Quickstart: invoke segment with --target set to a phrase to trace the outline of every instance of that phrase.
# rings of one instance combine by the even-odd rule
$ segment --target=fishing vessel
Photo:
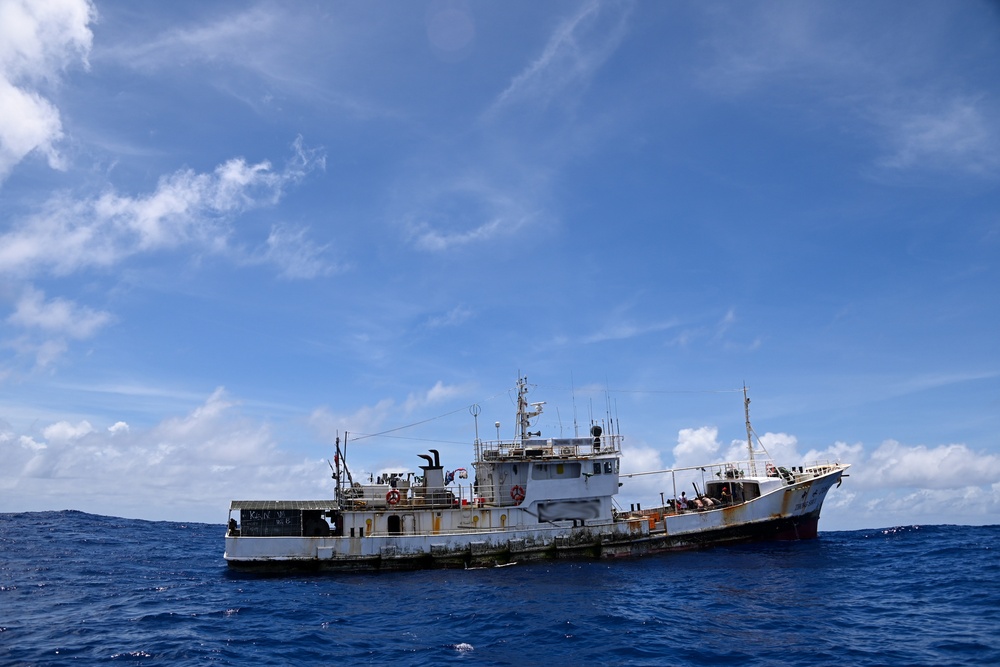
[[[548,437],[531,430],[546,403],[528,403],[528,379],[520,377],[517,384],[517,431],[514,439],[481,440],[478,436],[479,405],[469,408],[476,420],[472,480],[465,469],[446,470],[436,449],[416,455],[424,461],[417,471],[389,472],[356,482],[346,464],[346,444],[337,439],[333,463],[334,497],[326,500],[232,500],[223,556],[231,567],[254,569],[309,568],[339,570],[390,570],[447,567],[489,567],[550,558],[621,558],[746,541],[816,538],[822,504],[830,488],[841,483],[849,464],[825,461],[797,467],[780,467],[772,461],[750,425],[748,392],[743,388],[748,448],[746,460],[709,463],[701,466],[628,473],[620,471],[622,436],[610,415],[590,424],[586,436]],[[633,503],[626,508],[615,502],[621,486],[641,480],[659,489],[651,504]]]

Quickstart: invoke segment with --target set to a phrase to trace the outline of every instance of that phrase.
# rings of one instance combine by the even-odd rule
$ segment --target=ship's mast
[[[518,415],[520,438],[523,441],[528,439],[533,435],[540,435],[540,433],[533,434],[529,431],[531,419],[538,416],[542,413],[544,402],[540,402],[531,404],[532,410],[528,410],[527,395],[528,389],[526,376],[518,379]]]
[[[751,470],[751,474],[756,475],[756,470],[754,456],[753,435],[753,431],[750,420],[749,411],[750,398],[749,400],[746,384],[743,388],[745,415],[745,421],[747,437],[749,460]]]

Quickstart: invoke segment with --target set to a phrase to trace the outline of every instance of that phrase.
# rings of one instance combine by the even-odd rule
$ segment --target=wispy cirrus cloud
[[[431,252],[439,252],[513,236],[544,218],[543,212],[534,203],[536,197],[532,188],[520,188],[516,195],[517,185],[508,186],[491,181],[487,176],[473,177],[467,176],[429,190],[422,190],[415,198],[412,211],[405,216],[403,224],[407,238],[416,249]]]
[[[100,54],[102,58],[111,59],[137,69],[147,70],[172,69],[179,63],[224,61],[230,64],[245,66],[259,62],[262,52],[274,46],[268,39],[277,29],[283,14],[257,5],[239,13],[226,13],[213,20],[183,27],[175,27],[154,36],[144,35],[142,39],[103,46]]]
[[[0,183],[4,180],[13,168],[34,150],[43,154],[52,168],[61,169],[65,164],[56,146],[63,136],[62,123],[59,110],[45,95],[44,89],[57,83],[63,70],[76,63],[86,67],[92,41],[92,34],[89,26],[96,14],[93,5],[85,0],[7,0],[0,4],[0,110]]]
[[[510,84],[496,97],[486,114],[488,118],[516,105],[527,104],[544,108],[554,99],[572,90],[584,89],[592,76],[614,53],[626,34],[631,3],[623,2],[600,2],[592,0],[581,5],[575,13],[557,26],[539,56],[511,80]]]
[[[886,169],[905,170],[929,165],[939,169],[959,169],[965,172],[994,177],[1000,170],[1000,124],[995,120],[1000,114],[1000,108],[991,107],[983,97],[969,98],[955,96],[931,101],[923,110],[915,110],[910,106],[884,109],[878,116],[886,134],[886,153],[878,163]]]
[[[444,252],[520,235],[527,229],[539,230],[556,218],[548,207],[550,175],[565,151],[550,148],[544,155],[537,152],[539,141],[529,137],[523,151],[513,151],[485,139],[480,146],[475,168],[453,175],[454,161],[443,168],[444,175],[433,181],[424,178],[420,184],[409,184],[405,190],[413,193],[406,213],[400,216],[409,243],[420,251]],[[479,130],[488,132],[493,122],[515,107],[546,108],[556,99],[573,100],[615,52],[626,35],[632,2],[590,2],[578,7],[553,30],[539,56],[513,77],[505,89],[498,94],[480,118]],[[420,164],[419,171],[426,171],[426,165]]]
[[[472,309],[463,305],[457,305],[446,313],[431,317],[426,322],[427,327],[433,329],[457,326],[467,321],[475,315],[475,311]]]
[[[442,404],[468,394],[472,387],[465,385],[449,385],[439,380],[429,390],[418,392],[412,392],[401,403],[392,398],[385,398],[372,405],[363,406],[350,414],[337,414],[326,407],[317,408],[310,416],[310,424],[321,438],[332,442],[337,435],[349,429],[356,433],[373,433],[397,427],[401,425],[389,421],[402,415],[412,415],[415,411]]]
[[[335,108],[355,118],[392,117],[399,112],[381,106],[357,91],[360,87],[352,84],[358,68],[339,65],[351,58],[330,58],[330,51],[346,53],[368,43],[357,35],[364,27],[348,24],[347,16],[339,15],[337,20],[317,20],[316,16],[287,5],[258,3],[241,11],[217,13],[214,18],[153,33],[138,31],[118,43],[101,45],[94,53],[95,61],[105,60],[147,74],[172,75],[197,65],[214,87],[238,99],[259,112],[273,112],[279,103],[274,99],[287,95]],[[235,71],[246,76],[232,76]]]
[[[937,52],[940,19],[913,4],[912,14],[901,17],[908,25],[905,40],[884,33],[872,34],[873,27],[852,14],[836,13],[822,5],[785,5],[777,6],[744,6],[716,23],[716,34],[708,41],[714,51],[711,60],[701,73],[703,83],[714,92],[727,96],[765,94],[770,98],[784,100],[782,91],[794,91],[794,97],[821,100],[815,107],[842,109],[838,129],[874,137],[879,155],[872,162],[882,172],[952,171],[994,178],[1000,171],[1000,113],[988,90],[972,88],[969,83],[956,80],[940,62],[953,54]],[[914,51],[913,43],[923,47]]]
[[[642,324],[621,320],[612,322],[600,330],[583,338],[581,342],[586,343],[595,343],[613,340],[625,340],[653,333],[669,330],[677,326],[677,322],[673,321],[657,322]]]
[[[251,257],[247,262],[253,264],[268,264],[278,268],[280,277],[289,280],[307,280],[327,276],[338,271],[345,270],[346,266],[333,264],[324,256],[330,246],[317,244],[308,238],[308,229],[286,225],[275,225],[272,229],[262,250]]]

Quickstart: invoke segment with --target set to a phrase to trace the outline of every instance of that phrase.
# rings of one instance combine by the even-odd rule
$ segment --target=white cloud
[[[48,367],[61,357],[68,349],[68,345],[65,340],[60,339],[50,340],[46,340],[39,342],[32,342],[26,338],[22,338],[13,345],[22,355],[34,355],[38,367],[43,368]]]
[[[923,445],[906,446],[894,440],[886,440],[873,452],[864,466],[857,471],[858,482],[870,489],[893,488],[950,489],[991,484],[1000,482],[1000,456],[974,452],[963,444],[951,444],[929,447]]]
[[[831,505],[835,512],[849,514],[853,528],[859,524],[874,527],[906,525],[952,524],[958,522],[966,524],[994,524],[1000,514],[1000,482],[987,487],[973,486],[962,486],[951,489],[917,489],[907,492],[896,490],[883,494],[873,494],[851,493],[846,504]],[[849,484],[856,482],[853,478],[844,483]]]
[[[432,317],[427,320],[426,326],[431,329],[452,327],[460,325],[475,315],[475,311],[462,305],[458,305],[443,315]]]
[[[668,330],[678,325],[675,321],[671,321],[646,324],[638,324],[617,318],[608,318],[613,320],[605,325],[601,330],[583,338],[581,342],[586,343],[595,343],[613,340],[624,340],[644,335]]]
[[[797,465],[803,462],[802,458],[797,449],[798,439],[793,435],[782,433],[774,433],[768,432],[759,437],[759,443],[778,464]],[[725,458],[733,460],[746,460],[748,456],[747,447],[747,440],[732,440]]]
[[[838,132],[851,131],[874,135],[882,155],[874,163],[885,172],[904,173],[915,170],[948,171],[994,177],[1000,169],[1000,113],[990,101],[989,89],[976,88],[975,77],[960,81],[939,64],[953,54],[940,50],[940,23],[959,19],[962,9],[933,13],[922,12],[916,6],[901,15],[909,27],[905,35],[872,34],[879,24],[867,21],[863,14],[839,14],[819,4],[785,4],[778,8],[766,5],[748,5],[725,16],[716,12],[713,23],[718,31],[712,42],[716,60],[704,72],[708,87],[723,95],[765,94],[778,101],[784,88],[807,101],[814,96],[823,102],[804,106],[803,114],[816,109],[841,109],[847,113],[835,114]],[[922,48],[916,52],[911,45],[920,44]]]
[[[317,408],[310,416],[309,423],[320,438],[331,443],[339,436],[343,438],[346,432],[365,434],[375,433],[383,429],[387,421],[395,412],[395,401],[391,399],[383,399],[373,406],[365,406],[349,415],[340,415],[336,414],[326,407]]]
[[[390,423],[390,419],[396,418],[401,414],[411,414],[415,411],[441,404],[467,394],[470,388],[463,385],[447,385],[440,381],[425,392],[409,394],[400,406],[393,398],[382,399],[374,405],[364,406],[350,414],[337,415],[326,407],[317,408],[310,416],[310,424],[321,438],[329,442],[348,431],[360,435],[372,434],[385,431],[387,427],[392,431],[403,425],[396,423]]]
[[[98,331],[112,321],[112,316],[104,311],[97,311],[62,298],[55,298],[47,301],[43,292],[29,286],[24,291],[17,303],[14,312],[5,320],[8,324],[24,329],[24,334],[5,343],[23,357],[33,357],[38,368],[46,368],[52,364],[68,350],[67,338],[81,340],[93,337]]]
[[[3,510],[72,508],[124,516],[222,521],[229,500],[236,498],[328,497],[332,492],[327,465],[321,457],[299,461],[278,447],[267,424],[242,415],[239,404],[220,387],[189,413],[167,419],[149,429],[133,429],[121,421],[100,429],[90,419],[53,421],[33,434],[18,434],[5,425],[0,436],[6,463],[0,470],[0,486],[9,500],[18,499],[16,508],[8,501]],[[850,478],[829,498],[825,513],[831,520],[829,528],[948,522],[962,516],[966,521],[994,522],[1000,507],[1000,462],[995,455],[974,452],[964,445],[910,446],[887,440],[866,459],[861,444],[836,443],[825,450],[808,452],[803,460],[838,458],[853,464]],[[624,479],[619,504],[658,502],[660,492],[667,497],[705,483],[701,472],[695,470],[673,476],[654,475]],[[679,430],[675,465],[698,465],[718,459],[722,450],[715,427]],[[322,409],[313,415],[316,427],[364,426],[370,433],[384,427],[387,418],[399,411],[393,400],[387,399],[341,419]],[[623,448],[622,473],[664,469],[660,450],[640,444]],[[774,455],[796,458],[797,437],[770,433],[761,437]],[[451,398],[458,388],[438,383],[423,393],[410,396],[407,401],[428,406]],[[380,449],[363,454],[361,459],[378,457],[387,465],[400,457],[397,453]],[[733,441],[732,448],[742,448],[741,441]]]
[[[310,279],[329,275],[338,269],[322,256],[329,246],[319,246],[307,238],[307,229],[280,225],[273,227],[266,242],[266,247],[251,263],[257,262],[270,264],[279,269],[279,276],[290,280],[301,279]]]
[[[534,191],[545,179],[539,178],[515,194],[515,189],[483,178],[465,176],[452,182],[424,189],[418,188],[417,200],[404,218],[404,228],[409,239],[417,249],[432,252],[441,252],[474,244],[481,245],[490,241],[511,237],[527,228],[537,229],[543,217],[539,209],[533,207]]]
[[[514,230],[521,225],[516,221],[509,227],[505,229],[505,220],[496,218],[472,229],[456,232],[444,232],[431,228],[429,224],[422,222],[413,226],[411,233],[414,237],[418,248],[431,251],[442,251],[454,246],[460,246],[488,240],[501,232]]]
[[[758,349],[763,342],[758,338],[748,343],[736,341],[733,333],[740,321],[734,308],[730,308],[718,321],[712,323],[696,324],[680,329],[680,322],[671,322],[669,327],[679,329],[668,341],[666,345],[684,347],[703,340],[716,344],[720,344],[728,350],[752,351]]]
[[[448,386],[439,380],[432,388],[421,394],[410,394],[404,403],[403,408],[406,413],[411,413],[416,410],[441,403],[463,395],[467,393],[468,388],[463,386],[454,385]]]
[[[14,313],[7,318],[8,323],[30,329],[40,329],[46,333],[66,336],[71,338],[82,339],[90,338],[100,329],[110,322],[112,316],[104,311],[95,311],[87,307],[78,305],[66,299],[58,298],[46,301],[43,291],[28,287],[18,302]]]
[[[242,157],[229,160],[210,173],[182,170],[161,178],[156,190],[148,195],[135,197],[108,192],[100,197],[78,201],[56,196],[41,213],[22,221],[0,237],[0,273],[30,275],[46,270],[62,276],[87,268],[112,266],[133,255],[191,244],[210,252],[223,252],[229,247],[229,218],[252,208],[277,203],[288,185],[298,181],[312,169],[325,166],[325,158],[318,151],[304,149],[300,139],[295,141],[293,157],[280,172],[267,161],[249,165]]]
[[[88,26],[95,16],[94,6],[84,0],[3,0],[0,4],[0,108],[3,112],[0,116],[0,182],[28,154],[36,150],[44,154],[53,168],[62,168],[63,164],[55,145],[63,137],[59,110],[38,91],[39,86],[55,84],[61,72],[73,62],[80,62],[85,65],[92,41],[92,34]]]
[[[909,105],[886,113],[883,123],[892,152],[879,161],[882,166],[898,170],[929,166],[938,169],[960,169],[967,172],[993,176],[1000,167],[1000,129],[996,124],[997,109],[985,109],[984,99],[958,99],[941,99],[933,108],[915,112]]]
[[[540,56],[514,78],[493,104],[487,115],[494,115],[511,105],[528,104],[544,107],[558,96],[585,88],[590,79],[615,51],[625,36],[630,3],[600,2],[592,0],[579,6],[577,12],[559,25],[550,37]]]
[[[695,429],[687,428],[679,430],[678,437],[678,444],[673,448],[674,466],[679,467],[701,465],[714,460],[720,449],[721,445],[718,441],[718,428],[705,426]]]
[[[94,432],[94,429],[88,421],[84,420],[75,425],[65,421],[61,421],[44,428],[42,432],[44,436],[47,440],[61,443],[66,443],[81,438]]]
[[[644,475],[635,477],[621,477],[622,484],[617,501],[621,507],[635,502],[648,502],[652,499],[658,498],[658,493],[664,491],[665,477],[660,475]],[[661,453],[658,449],[644,444],[634,445],[623,443],[622,448],[621,469],[622,475],[634,472],[645,472],[662,470],[668,467],[662,462]]]
[[[298,461],[278,448],[267,424],[242,416],[237,405],[221,388],[188,414],[168,419],[149,429],[130,429],[123,421],[106,428],[94,428],[87,419],[75,424],[60,420],[41,429],[42,442],[32,435],[20,435],[16,447],[5,446],[6,460],[0,471],[0,488],[12,491],[6,496],[26,509],[61,509],[66,507],[121,516],[224,521],[229,501],[235,498],[329,497],[332,493],[327,466],[321,459]]]
[[[630,445],[622,444],[622,452],[621,469],[623,473],[661,470],[666,468],[662,460],[660,451],[656,448],[642,445]]]
[[[110,47],[105,54],[128,66],[147,70],[174,67],[179,63],[224,61],[228,63],[245,66],[249,64],[257,65],[262,61],[275,31],[279,30],[278,21],[282,14],[268,11],[262,7],[254,7],[242,13],[228,13],[216,21],[196,25],[192,27],[173,28],[155,37],[134,42]]]
[[[338,79],[349,79],[361,70],[352,65],[358,53],[352,50],[355,42],[370,46],[361,33],[371,29],[370,21],[351,25],[347,13],[338,13],[336,20],[318,20],[313,11],[300,11],[297,6],[261,3],[242,12],[223,11],[218,19],[191,23],[151,35],[139,31],[120,43],[104,45],[96,56],[142,72],[184,76],[196,68],[204,79],[260,113],[273,114],[287,95],[360,118],[397,116],[397,111],[381,107],[346,90],[349,86]],[[330,57],[339,52],[346,55]]]
[[[723,94],[742,94],[785,78],[795,80],[798,85],[822,86],[832,77],[837,79],[856,69],[862,60],[860,50],[851,44],[850,31],[846,37],[835,33],[839,25],[829,15],[829,11],[822,6],[788,4],[780,7],[748,5],[725,11],[709,8],[716,33],[708,42],[715,51],[715,61],[703,72],[705,84]],[[812,77],[802,75],[804,70],[813,73]]]
[[[32,151],[37,150],[46,156],[50,167],[57,169],[63,169],[63,161],[53,145],[63,136],[61,122],[58,110],[49,102],[36,93],[26,92],[0,79],[0,108],[5,109],[0,121],[0,180],[4,179],[18,162]]]
[[[833,445],[823,449],[811,449],[801,457],[801,460],[808,462],[818,461],[841,462],[848,463],[862,461],[864,454],[864,447],[862,443],[849,444],[842,441],[837,441]]]
[[[47,445],[36,442],[31,436],[20,436],[18,441],[22,448],[36,452],[46,449]]]

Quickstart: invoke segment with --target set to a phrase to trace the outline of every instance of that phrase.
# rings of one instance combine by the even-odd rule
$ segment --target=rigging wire
[[[467,410],[477,403],[472,403],[443,414],[371,434],[353,434],[353,442],[376,437],[395,437],[395,438],[447,443],[448,441],[434,439],[408,438],[404,436],[394,436],[390,434],[444,418],[458,413]],[[716,394],[738,392],[742,389],[692,390],[685,390],[613,389],[606,388],[602,390],[608,395],[612,393],[621,394]],[[503,395],[507,395],[513,403],[512,392],[517,388],[510,388],[478,402],[485,403]],[[569,388],[532,384],[533,387],[557,391],[572,391],[575,397],[576,387]],[[465,444],[452,442],[449,444]]]
[[[645,389],[618,389],[603,388],[593,390],[609,394],[708,394],[739,393],[743,389],[719,389],[697,390],[667,390]],[[557,391],[568,391],[575,392],[581,389],[576,387],[568,388],[549,385],[535,385],[536,387]]]
[[[394,437],[387,434],[410,428],[450,416],[469,409],[478,403],[472,403],[440,415],[408,424],[389,429],[376,433],[359,435],[355,434],[354,441],[375,437]],[[479,402],[488,402],[507,392],[501,392]],[[444,441],[434,440],[436,442],[442,442]]]

